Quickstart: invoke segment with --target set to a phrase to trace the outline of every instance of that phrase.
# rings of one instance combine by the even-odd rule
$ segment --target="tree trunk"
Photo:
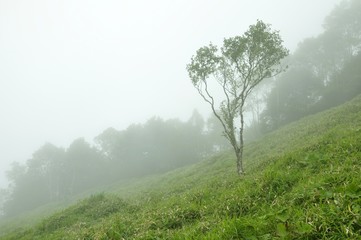
[[[241,125],[239,131],[239,149],[237,154],[237,167],[238,175],[241,176],[245,174],[243,167],[243,152],[244,142],[243,135],[244,123],[243,108],[243,104],[241,107],[240,115]],[[243,102],[245,101],[244,99]]]
[[[243,167],[243,121],[243,115],[241,115],[241,125],[242,125],[240,129],[240,136],[239,143],[236,139],[233,122],[228,122],[229,126],[227,130],[225,132],[228,137],[228,139],[230,142],[232,146],[236,156],[237,172],[239,176],[243,176],[245,173]]]
[[[243,156],[242,156],[243,154],[241,148],[240,150],[237,154],[236,152],[237,169],[237,172],[239,176],[243,176],[245,173],[243,167],[243,158],[242,160]]]

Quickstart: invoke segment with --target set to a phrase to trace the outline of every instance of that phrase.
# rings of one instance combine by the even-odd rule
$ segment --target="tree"
[[[103,169],[103,159],[101,155],[98,151],[82,138],[78,138],[72,142],[66,152],[65,160],[64,169],[67,175],[64,181],[70,195],[89,189],[92,187],[102,184],[105,173]]]
[[[278,31],[272,31],[270,25],[258,20],[256,24],[250,26],[243,36],[236,36],[228,39],[224,39],[223,46],[220,50],[212,43],[207,46],[200,48],[191,59],[191,63],[187,65],[187,70],[194,86],[205,101],[210,104],[213,113],[222,124],[225,136],[231,144],[235,152],[237,164],[237,171],[240,176],[244,174],[243,163],[243,151],[244,109],[246,100],[253,90],[262,80],[275,76],[284,70],[280,62],[289,52],[282,44],[282,40]],[[211,80],[215,80],[222,91],[222,95],[221,99],[217,100],[217,96],[211,90]],[[236,119],[239,119],[240,126],[236,127]],[[215,106],[219,104],[219,111]]]
[[[63,188],[62,181],[64,174],[63,167],[65,151],[61,148],[58,148],[50,143],[46,143],[41,148],[34,152],[31,159],[27,160],[25,164],[13,163],[11,170],[7,172],[7,177],[10,183],[9,187],[6,191],[7,195],[3,205],[3,209],[4,213],[7,217],[14,216],[24,211],[35,208],[49,202],[59,200],[63,193]]]
[[[268,95],[265,109],[262,114],[262,127],[264,132],[267,132],[275,130],[279,127],[301,118],[314,112],[314,107],[320,99],[323,86],[323,82],[312,73],[312,70],[306,67],[296,66],[291,66],[287,72],[279,76],[273,88]]]
[[[209,145],[210,150],[209,154],[212,154],[213,152],[217,152],[226,150],[230,148],[231,146],[228,141],[227,139],[222,136],[223,131],[223,127],[221,123],[216,117],[214,114],[211,114],[207,120],[206,126],[207,126],[206,136],[207,140],[207,144]]]
[[[9,201],[10,193],[9,189],[0,189],[0,221],[1,219],[5,214],[4,204],[8,201]]]
[[[272,131],[286,124],[299,119],[310,114],[325,110],[349,100],[359,93],[359,63],[358,56],[361,52],[361,0],[344,0],[334,8],[334,10],[324,19],[324,31],[316,37],[308,38],[299,43],[298,47],[292,56],[289,57],[289,65],[291,66],[286,73],[277,78],[272,90],[268,96],[266,102],[266,107],[262,114],[261,128],[263,133]]]
[[[65,150],[57,147],[50,143],[47,143],[38,150],[33,154],[32,158],[27,161],[27,174],[28,178],[31,176],[39,181],[34,184],[33,197],[35,194],[35,192],[44,199],[44,202],[50,201],[57,200],[61,197],[64,192],[62,181],[63,176],[64,178],[64,173],[63,169],[65,157]]]
[[[326,18],[324,24],[325,31],[330,33],[334,38],[338,39],[337,45],[338,43],[337,49],[343,50],[344,54],[350,55],[354,55],[358,54],[361,50],[361,13],[360,15],[361,7],[361,1],[357,0],[343,0]]]
[[[321,110],[336,106],[350,100],[355,97],[359,94],[361,94],[361,68],[360,70],[361,62],[361,53],[351,58],[346,62],[342,71],[334,75],[331,80],[330,84],[326,86],[322,97],[318,103],[316,110]]]
[[[143,124],[133,124],[124,130],[120,131],[110,128],[106,130],[95,139],[98,145],[99,151],[104,155],[108,168],[108,179],[117,180],[131,178],[168,171],[175,168],[198,161],[204,154],[204,152],[208,152],[204,130],[204,118],[195,110],[188,121],[184,122],[177,119],[164,120],[158,117],[153,117]]]

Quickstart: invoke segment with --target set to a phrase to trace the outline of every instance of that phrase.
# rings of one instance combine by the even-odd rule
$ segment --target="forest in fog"
[[[10,217],[51,202],[62,201],[80,193],[116,182],[164,172],[190,164],[196,163],[207,157],[230,147],[226,140],[222,136],[222,128],[214,117],[204,118],[195,110],[187,121],[176,119],[164,120],[156,116],[141,124],[133,124],[123,130],[111,128],[106,129],[95,138],[92,144],[82,138],[76,139],[66,149],[47,143],[34,152],[31,158],[25,164],[13,163],[7,175],[10,185],[0,191],[0,216]],[[246,143],[255,140],[289,123],[311,114],[322,111],[346,102],[361,93],[361,5],[359,0],[351,0],[339,5],[325,18],[323,32],[315,37],[305,39],[299,43],[298,48],[285,60],[288,70],[273,79],[268,79],[247,104],[249,117],[245,134]]]
[[[7,176],[11,183],[8,189],[2,189],[2,195],[4,203],[3,210],[6,216],[12,216],[53,201],[61,201],[87,190],[119,181],[164,172],[193,163],[214,152],[227,148],[227,144],[220,134],[219,124],[211,117],[206,123],[196,110],[186,123],[176,119],[166,121],[157,117],[152,118],[143,124],[134,124],[121,131],[111,128],[107,129],[94,139],[94,147],[82,138],[74,140],[67,149],[60,148],[48,142],[35,152],[32,157],[23,165],[14,162],[11,170],[7,172]]]

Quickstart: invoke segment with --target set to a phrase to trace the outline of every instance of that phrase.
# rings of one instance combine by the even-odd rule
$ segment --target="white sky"
[[[65,148],[78,137],[84,137],[90,141],[108,127],[123,129],[132,123],[141,123],[155,115],[167,119],[176,117],[186,121],[196,107],[203,115],[209,115],[208,107],[197,94],[188,77],[185,67],[196,50],[210,42],[220,44],[225,37],[240,35],[259,19],[271,24],[273,29],[279,30],[288,48],[294,50],[298,43],[306,37],[315,36],[321,32],[323,19],[340,0],[162,0],[0,0],[0,188],[6,185],[4,173],[13,161],[24,162],[47,141]]]

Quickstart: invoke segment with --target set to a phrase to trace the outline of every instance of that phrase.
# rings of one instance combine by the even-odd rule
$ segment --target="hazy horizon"
[[[0,0],[0,107],[1,111],[0,130],[0,187],[6,187],[5,171],[10,168],[10,163],[15,161],[23,163],[46,142],[65,148],[78,137],[83,137],[89,142],[108,127],[123,129],[133,123],[143,123],[154,115],[164,119],[177,118],[184,120],[190,117],[195,108],[205,116],[210,114],[209,108],[198,95],[188,77],[185,67],[197,49],[211,42],[218,44],[225,38],[241,34],[258,19],[271,24],[273,30],[279,30],[286,47],[294,51],[300,41],[321,33],[323,20],[340,0],[294,1],[277,0],[272,2],[264,0],[224,1],[167,1],[163,0],[149,1],[118,1],[112,0],[100,1],[90,0],[38,1]]]

